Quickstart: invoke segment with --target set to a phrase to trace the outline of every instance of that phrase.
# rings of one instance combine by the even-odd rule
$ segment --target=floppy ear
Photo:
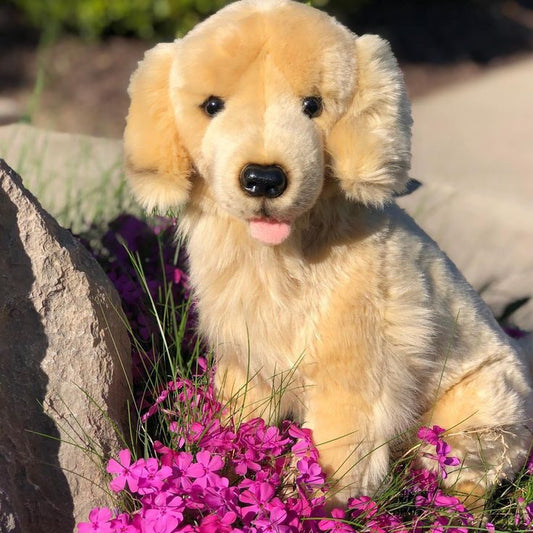
[[[388,42],[375,35],[365,35],[355,39],[356,68],[355,73],[355,88],[352,101],[344,115],[334,126],[327,140],[327,147],[332,159],[332,166],[342,188],[349,198],[369,205],[382,206],[391,199],[393,194],[403,190],[408,180],[408,171],[410,167],[410,131],[412,122],[409,102],[407,98],[402,74]]]
[[[124,134],[124,145],[126,174],[139,201],[147,209],[177,207],[186,202],[191,184],[190,180],[191,164],[189,157],[181,143],[178,135],[170,93],[169,78],[175,53],[175,43],[163,43],[148,51],[131,78],[128,90],[131,101]]]

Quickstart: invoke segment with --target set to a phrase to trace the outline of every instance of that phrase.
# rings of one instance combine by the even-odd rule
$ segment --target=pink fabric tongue
[[[276,245],[281,243],[289,236],[291,229],[290,223],[285,222],[281,222],[265,218],[257,219],[250,220],[250,232],[252,237],[266,244]]]

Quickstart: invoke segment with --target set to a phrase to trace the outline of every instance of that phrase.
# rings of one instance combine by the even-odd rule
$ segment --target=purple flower
[[[198,493],[206,507],[214,511],[218,514],[224,514],[228,512],[233,512],[239,515],[239,505],[238,496],[239,492],[237,487],[231,486],[226,478],[222,478],[229,484],[225,487],[207,487],[202,491]]]
[[[192,378],[180,377],[146,396],[147,401],[138,404],[145,422],[156,413],[169,432],[152,446],[157,456],[132,462],[131,452],[122,449],[117,460],[110,459],[107,469],[113,476],[110,486],[114,492],[129,491],[120,501],[128,501],[129,513],[97,508],[91,511],[88,522],[77,525],[79,533],[353,533],[352,519],[367,533],[465,532],[474,520],[458,499],[447,495],[438,486],[438,475],[427,470],[412,470],[401,494],[402,502],[397,508],[409,517],[409,528],[402,521],[402,515],[391,514],[367,496],[349,499],[347,510],[333,509],[328,515],[325,503],[328,490],[310,430],[285,420],[280,427],[268,425],[264,420],[257,418],[236,426],[229,411],[218,401],[213,384],[213,371],[203,357],[190,365]],[[120,217],[104,239],[110,256],[104,260],[105,268],[120,294],[124,309],[136,340],[134,373],[138,382],[147,383],[146,370],[158,365],[161,333],[154,318],[149,295],[157,305],[166,303],[169,297],[173,297],[177,316],[170,317],[176,323],[181,324],[183,303],[189,294],[188,278],[181,255],[176,252],[167,220],[162,220],[160,227],[154,229],[132,217]],[[435,470],[446,478],[446,467],[459,465],[459,460],[451,455],[451,447],[443,440],[445,429],[435,426],[419,428],[418,437],[425,443],[424,456],[435,460]],[[516,524],[527,527],[533,522],[533,503],[526,505],[524,500],[518,502]],[[123,246],[123,241],[136,253],[145,277],[148,296]],[[195,343],[194,318],[186,324],[183,354]],[[487,524],[486,531],[495,532],[493,524]],[[432,446],[436,451],[427,454],[427,448]],[[417,510],[414,526],[410,521]],[[533,458],[528,464],[533,472]],[[142,428],[150,431],[151,423]]]
[[[174,485],[185,491],[189,490],[192,485],[192,478],[195,476],[191,469],[191,466],[193,462],[193,458],[192,454],[185,452],[180,452],[175,454],[172,465],[173,471],[172,480]]]
[[[274,498],[265,508],[266,512],[263,516],[259,516],[253,523],[258,530],[264,533],[289,533],[290,527],[284,523],[287,518],[287,512],[282,502],[278,498]]]
[[[460,460],[456,457],[448,456],[451,451],[451,447],[440,437],[445,431],[444,429],[438,426],[434,425],[432,429],[425,427],[420,428],[417,434],[421,440],[435,446],[436,454],[424,453],[425,457],[433,459],[438,463],[441,475],[444,480],[447,476],[447,472],[445,466],[456,466],[460,464]]]
[[[318,460],[318,452],[313,443],[311,430],[299,427],[295,424],[291,423],[288,430],[289,435],[294,439],[296,439],[296,443],[292,446],[291,451],[296,457],[309,457],[315,460]]]
[[[234,461],[235,469],[236,473],[242,476],[246,475],[249,470],[257,472],[261,469],[260,458],[256,458],[257,454],[252,450],[248,449],[243,453],[237,456]]]
[[[433,505],[436,507],[450,508],[456,510],[460,512],[464,512],[465,508],[457,497],[447,495],[438,490],[434,496],[432,500]]]
[[[409,531],[408,530],[400,518],[394,515],[386,513],[378,515],[367,523],[368,531],[375,533],[418,533],[417,529]]]
[[[432,445],[436,446],[440,439],[440,435],[442,435],[445,431],[444,429],[436,425],[434,425],[431,429],[427,427],[423,426],[418,430],[417,435],[419,439]]]
[[[376,503],[368,496],[362,496],[358,498],[350,498],[348,501],[348,508],[350,511],[353,518],[358,518],[362,516],[366,518],[369,518],[373,516],[377,513],[378,507]]]
[[[169,389],[165,389],[159,394],[154,403],[150,407],[146,413],[142,415],[141,420],[143,423],[145,422],[159,410],[159,405],[167,399],[169,393]]]
[[[407,491],[410,492],[433,491],[437,490],[438,484],[438,479],[436,474],[426,469],[413,469],[410,473],[410,478],[409,483],[407,487]]]
[[[145,352],[150,351],[161,335],[157,322],[153,316],[153,302],[167,306],[169,300],[173,301],[172,309],[176,316],[172,317],[176,324],[181,324],[185,313],[185,328],[182,350],[185,356],[191,355],[197,342],[197,338],[195,325],[197,321],[194,305],[184,305],[189,298],[190,291],[185,253],[178,249],[175,237],[174,222],[170,219],[163,219],[153,228],[145,222],[131,215],[124,214],[118,217],[109,224],[109,230],[101,239],[102,249],[96,251],[90,250],[104,269],[115,286],[122,300],[122,307],[131,327],[131,335],[135,340],[132,344],[132,351],[134,388],[136,396],[143,395],[150,366],[149,361],[143,361]]]

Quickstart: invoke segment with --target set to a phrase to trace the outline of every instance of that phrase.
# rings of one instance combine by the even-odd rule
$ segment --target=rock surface
[[[0,428],[0,532],[33,533],[65,533],[74,530],[76,522],[86,520],[90,509],[107,501],[105,475],[101,458],[118,449],[120,443],[112,424],[120,427],[125,423],[130,363],[127,332],[118,312],[120,305],[118,296],[100,266],[69,232],[60,227],[23,186],[20,177],[0,159]]]
[[[24,184],[39,200],[41,204],[60,224],[77,232],[86,230],[89,225],[100,220],[107,222],[123,212],[140,213],[140,209],[124,179],[122,145],[120,140],[108,139],[42,130],[26,124],[13,124],[0,127],[0,158],[4,159],[18,174],[24,177]]]

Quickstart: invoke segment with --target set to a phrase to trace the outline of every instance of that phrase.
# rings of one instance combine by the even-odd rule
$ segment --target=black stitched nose
[[[285,190],[287,186],[287,176],[281,167],[276,165],[269,165],[247,164],[241,172],[240,179],[241,188],[250,196],[255,197],[261,197],[274,198],[280,196]]]

